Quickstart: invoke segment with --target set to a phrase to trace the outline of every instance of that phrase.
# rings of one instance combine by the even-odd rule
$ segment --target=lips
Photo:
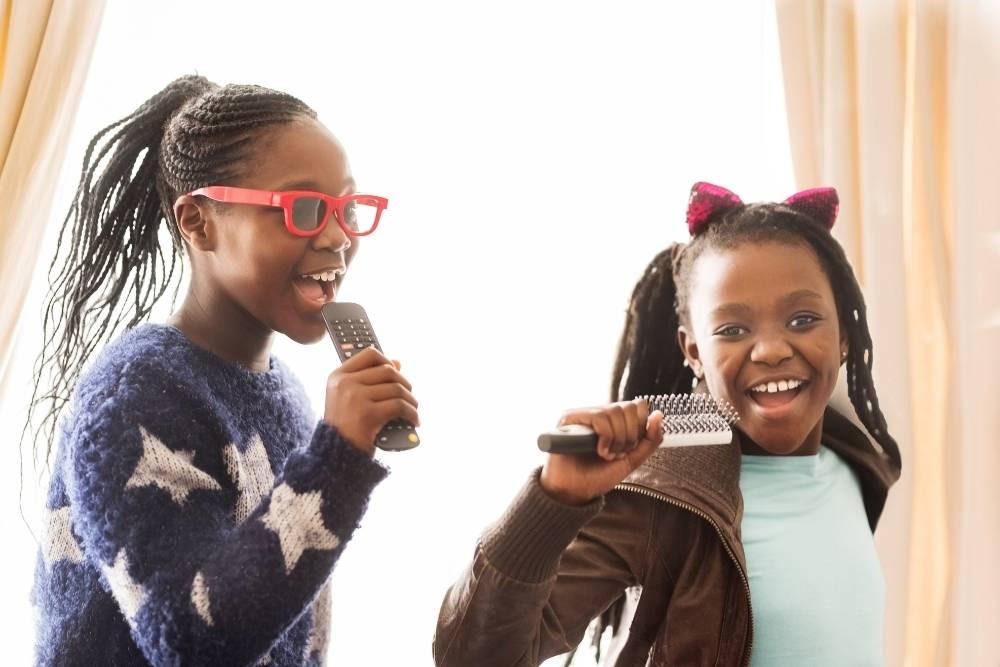
[[[308,303],[320,306],[324,305],[333,301],[335,296],[335,283],[332,281],[323,281],[308,277],[298,277],[293,280],[293,285],[299,293]]]
[[[809,388],[810,382],[802,381],[793,388],[775,391],[756,391],[749,389],[744,392],[749,399],[755,413],[765,419],[771,420],[783,418],[789,414],[795,407],[797,398]],[[756,387],[768,383],[758,383]]]

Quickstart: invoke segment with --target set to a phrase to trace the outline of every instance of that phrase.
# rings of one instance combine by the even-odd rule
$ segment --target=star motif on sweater
[[[210,611],[209,590],[202,573],[198,572],[195,577],[192,585],[191,600],[197,614],[208,626],[212,626],[214,622]]]
[[[272,491],[270,506],[261,520],[266,527],[278,535],[287,574],[291,574],[305,549],[332,550],[340,544],[339,538],[325,527],[321,513],[322,496],[319,490],[298,494],[289,486],[283,483]]]
[[[66,560],[73,562],[82,562],[84,558],[79,545],[71,529],[72,520],[70,505],[47,512],[47,522],[42,553],[43,559],[46,565],[50,566],[59,561]]]
[[[262,498],[270,492],[274,484],[274,477],[266,449],[258,433],[244,452],[240,452],[235,444],[227,445],[223,451],[223,458],[229,475],[236,486],[239,494],[234,511],[234,518],[237,523],[241,523],[256,509]]]
[[[139,426],[143,442],[143,454],[132,475],[125,485],[126,489],[154,485],[168,492],[175,503],[183,504],[193,489],[207,489],[220,490],[221,486],[215,479],[193,465],[194,451],[175,451],[170,449],[160,440],[148,432],[144,427]]]
[[[312,606],[313,622],[313,627],[310,634],[306,652],[307,659],[316,652],[322,654],[326,649],[328,642],[331,607],[331,585],[329,580],[323,587],[316,601]]]
[[[128,557],[123,547],[118,553],[112,566],[101,565],[109,583],[113,594],[126,618],[131,624],[144,601],[146,593],[144,587],[133,580],[128,571]]]

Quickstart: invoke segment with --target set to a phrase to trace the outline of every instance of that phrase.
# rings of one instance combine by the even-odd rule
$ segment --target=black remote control
[[[322,307],[322,313],[327,329],[342,362],[369,347],[373,347],[381,352],[382,349],[375,335],[366,312],[359,304],[343,302],[331,302]],[[384,451],[403,451],[415,448],[420,444],[420,439],[412,425],[402,420],[391,421],[380,431],[376,438],[375,445]]]

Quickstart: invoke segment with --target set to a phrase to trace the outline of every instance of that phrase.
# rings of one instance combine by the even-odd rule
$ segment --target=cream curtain
[[[63,157],[89,64],[104,7],[104,0],[0,0],[0,200],[2,207],[0,222],[0,394],[3,387],[7,362],[12,351],[16,328],[38,258]]]
[[[1000,610],[1000,449],[995,441],[1000,432],[1000,212],[994,198],[1000,166],[1000,7],[984,0],[777,0],[777,15],[793,161],[798,185],[834,184],[842,193],[842,211],[836,231],[861,277],[871,312],[877,383],[886,416],[904,455],[904,477],[893,493],[877,538],[887,582],[887,665],[996,665]]]

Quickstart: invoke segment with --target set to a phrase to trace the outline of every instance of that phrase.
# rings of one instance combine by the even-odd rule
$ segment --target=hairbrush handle
[[[544,452],[558,454],[589,454],[596,453],[599,436],[591,429],[585,426],[573,424],[558,426],[555,430],[542,433],[538,437],[538,448]]]

